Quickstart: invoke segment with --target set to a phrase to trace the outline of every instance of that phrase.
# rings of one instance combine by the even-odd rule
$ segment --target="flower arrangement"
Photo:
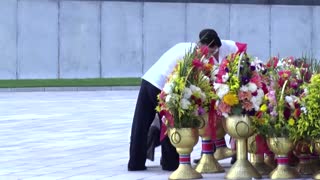
[[[211,85],[211,74],[213,63],[213,57],[209,56],[208,47],[203,46],[200,48],[198,47],[194,49],[191,48],[185,55],[183,59],[179,61],[174,70],[168,78],[164,88],[158,96],[159,103],[156,110],[159,112],[165,124],[170,127],[181,128],[194,128],[199,127],[201,118],[209,109],[211,101],[214,97],[213,89]]]
[[[218,98],[216,104],[217,112],[225,117],[232,115],[236,115],[245,114],[250,116],[254,116],[259,110],[265,93],[263,90],[263,86],[261,73],[264,71],[263,63],[260,60],[251,58],[249,55],[236,53],[237,54],[230,54],[227,58],[223,60],[219,67],[215,72],[215,77],[214,88],[217,94]]]
[[[258,114],[254,119],[254,123],[255,127],[259,133],[267,137],[288,137],[292,139],[295,136],[297,127],[296,123],[300,117],[301,113],[301,108],[300,97],[303,93],[303,89],[302,87],[303,83],[309,81],[308,72],[305,65],[301,59],[295,59],[292,57],[284,58],[280,60],[275,57],[270,59],[266,66],[267,73],[264,79],[267,85],[268,91],[263,101],[262,105]]]
[[[297,126],[296,131],[294,138],[296,141],[300,138],[308,140],[313,140],[317,138],[320,138],[320,105],[320,76],[319,72],[316,72],[317,74],[312,75],[310,83],[304,85],[305,89],[305,94],[304,92],[302,99],[301,97],[302,112],[300,118],[297,122]]]

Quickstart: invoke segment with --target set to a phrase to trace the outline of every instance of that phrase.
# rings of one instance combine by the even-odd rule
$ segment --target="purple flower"
[[[229,70],[226,66],[225,71],[226,72],[227,72],[228,74]]]
[[[201,107],[198,108],[198,113],[199,115],[203,115],[205,112],[205,110]]]
[[[257,70],[256,69],[256,67],[254,66],[250,66],[250,70],[253,71]]]
[[[247,77],[242,77],[241,79],[241,83],[244,85],[248,84],[249,82],[249,78]]]

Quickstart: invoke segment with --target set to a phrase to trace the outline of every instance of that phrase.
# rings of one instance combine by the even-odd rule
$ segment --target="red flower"
[[[201,53],[206,56],[208,55],[209,51],[209,50],[208,46],[202,46],[200,49]]]
[[[208,63],[212,65],[214,65],[214,60],[212,56],[211,58],[210,56],[209,61]]]
[[[264,94],[267,94],[268,92],[268,88],[266,84],[264,83],[262,83],[262,89],[264,92]]]
[[[299,109],[295,109],[294,113],[294,117],[297,118],[299,118],[301,114],[301,110]]]
[[[279,70],[279,75],[280,77],[285,79],[285,80],[289,78],[291,74],[291,71],[289,70],[281,70],[280,72]]]
[[[260,119],[262,117],[263,113],[262,111],[258,111],[256,115],[256,117]]]
[[[276,68],[279,61],[278,57],[274,57],[270,60],[269,61],[267,64],[268,69],[269,68],[274,67],[272,68]]]
[[[195,59],[192,61],[192,65],[197,68],[200,69],[202,69],[203,64],[199,59]]]
[[[252,93],[253,96],[257,96],[258,94],[258,92],[256,91]]]
[[[284,112],[284,116],[287,121],[290,117],[291,115],[291,112],[289,108],[287,107],[285,107]]]

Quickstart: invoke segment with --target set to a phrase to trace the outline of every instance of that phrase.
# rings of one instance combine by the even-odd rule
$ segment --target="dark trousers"
[[[147,154],[147,138],[149,129],[153,121],[156,114],[157,113],[155,109],[158,104],[157,96],[161,91],[150,83],[142,79],[142,81],[137,101],[134,115],[133,120],[131,132],[130,151],[130,156],[128,166],[129,169],[140,169],[146,166],[145,165]],[[171,144],[168,137],[161,142],[162,162],[162,166],[173,167],[171,166],[177,167],[179,163],[179,157],[175,149]]]

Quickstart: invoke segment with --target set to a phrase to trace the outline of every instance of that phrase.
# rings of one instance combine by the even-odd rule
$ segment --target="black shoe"
[[[237,158],[235,154],[234,157],[233,155],[230,163],[232,164],[232,165],[236,162]]]
[[[147,167],[143,165],[144,166],[132,166],[128,164],[128,171],[142,171],[147,169]]]
[[[192,161],[196,164],[198,164],[200,160],[200,157],[199,159],[195,159]]]
[[[177,169],[179,165],[179,162],[164,163],[163,162],[161,157],[160,162],[161,167],[162,165],[162,170],[169,171],[173,171]]]

